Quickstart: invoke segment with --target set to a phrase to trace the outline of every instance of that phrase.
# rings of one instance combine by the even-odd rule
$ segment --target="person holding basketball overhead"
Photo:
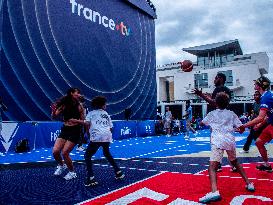
[[[231,92],[229,88],[225,86],[226,78],[225,74],[221,73],[217,73],[217,74],[215,77],[214,82],[215,88],[211,96],[207,94],[202,93],[202,90],[198,90],[200,89],[198,88],[193,89],[194,94],[198,95],[200,97],[205,100],[205,101],[209,103],[209,108],[210,106],[211,110],[214,110],[216,107],[215,96],[216,98],[217,93],[221,92],[225,92],[229,97],[230,100],[231,98]]]

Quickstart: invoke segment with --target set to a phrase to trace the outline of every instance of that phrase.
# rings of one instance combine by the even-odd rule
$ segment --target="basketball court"
[[[72,151],[72,157],[78,177],[74,180],[66,181],[61,177],[54,177],[53,173],[56,165],[51,154],[51,149],[42,149],[27,153],[21,154],[10,153],[0,157],[1,177],[1,204],[198,204],[198,199],[210,191],[209,181],[207,172],[209,156],[209,134],[208,130],[202,130],[196,135],[191,134],[190,139],[185,139],[183,135],[167,137],[163,136],[153,136],[142,138],[134,138],[116,141],[111,146],[111,150],[119,165],[127,176],[122,180],[115,180],[113,170],[100,151],[94,156],[94,172],[99,185],[92,187],[87,187],[83,185],[85,178],[85,165],[83,160],[84,152]],[[273,185],[273,173],[261,172],[255,169],[256,164],[260,161],[256,147],[252,146],[248,154],[239,154],[248,133],[242,135],[238,134],[236,138],[238,155],[248,175],[255,184],[257,192],[251,193],[246,191],[243,182],[238,173],[230,172],[230,167],[225,157],[223,163],[223,171],[218,174],[218,182],[222,200],[213,204],[273,204],[273,193],[271,189]],[[267,145],[270,154],[272,154],[272,143]]]

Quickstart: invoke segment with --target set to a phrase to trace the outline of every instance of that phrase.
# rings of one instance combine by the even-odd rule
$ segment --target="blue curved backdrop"
[[[20,0],[16,1],[10,0],[1,1],[1,70],[0,93],[5,103],[9,106],[9,111],[4,113],[4,119],[21,121],[30,120],[50,120],[50,104],[65,93],[69,87],[79,87],[87,100],[87,104],[96,95],[105,95],[108,99],[108,111],[114,119],[124,119],[124,110],[130,107],[132,111],[132,119],[147,119],[155,116],[156,102],[155,49],[155,41],[154,36],[155,30],[154,17],[143,10],[148,8],[145,0],[139,5],[133,5],[133,1],[119,0],[65,0],[61,1],[51,0]]]

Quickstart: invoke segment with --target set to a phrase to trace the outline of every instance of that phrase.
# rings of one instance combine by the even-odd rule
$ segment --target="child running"
[[[235,138],[233,134],[234,128],[238,128],[242,125],[237,115],[232,111],[226,109],[229,103],[229,97],[225,92],[221,92],[216,95],[215,101],[216,100],[217,109],[208,113],[208,115],[202,120],[201,125],[209,125],[212,131],[211,136],[211,154],[209,168],[209,175],[211,187],[211,192],[206,194],[205,196],[199,199],[199,203],[208,203],[212,201],[222,200],[218,189],[217,188],[217,181],[216,170],[220,161],[222,160],[224,151],[226,151],[228,158],[233,166],[236,168],[244,180],[246,184],[245,188],[249,191],[253,192],[255,191],[254,184],[250,182],[245,173],[243,167],[239,163],[236,157],[236,147]]]
[[[120,179],[124,178],[124,174],[115,162],[109,150],[110,144],[112,141],[112,129],[113,125],[109,114],[105,111],[106,107],[106,98],[103,96],[98,96],[91,100],[91,105],[94,110],[88,113],[84,122],[82,120],[81,123],[86,123],[89,127],[90,143],[89,143],[85,153],[85,159],[87,172],[87,176],[84,186],[94,186],[98,184],[98,183],[95,179],[92,167],[92,162],[91,158],[97,151],[101,146],[103,149],[103,153],[106,158],[113,167],[115,172],[115,178]]]

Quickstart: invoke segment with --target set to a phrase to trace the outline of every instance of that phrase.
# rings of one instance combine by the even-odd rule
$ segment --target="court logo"
[[[57,138],[60,134],[61,130],[57,130],[54,132],[50,132],[50,134],[51,142],[55,142]]]
[[[125,128],[121,129],[121,136],[131,135],[131,129],[128,127],[123,127]]]
[[[98,23],[96,24],[102,25],[106,28],[108,28],[111,30],[116,31],[123,35],[124,36],[129,36],[132,32],[130,27],[126,26],[124,22],[122,21],[120,21],[117,23],[112,19],[100,13],[89,8],[84,6],[84,5],[77,3],[76,0],[70,0],[71,8],[72,13],[78,15],[78,16],[82,16],[87,20],[93,23]]]
[[[146,125],[145,128],[146,133],[148,134],[152,134],[153,132],[150,125]]]
[[[205,193],[210,190],[207,175],[202,175],[186,174],[165,172],[151,177],[131,185],[89,200],[79,203],[81,205],[90,205],[94,204],[99,205],[112,205],[143,204],[173,205],[202,205],[198,202],[200,197],[203,197]],[[213,202],[216,204],[228,204],[232,205],[255,204],[272,204],[273,195],[272,188],[273,182],[269,180],[254,181],[258,188],[253,195],[246,191],[242,183],[242,179],[225,177],[220,179],[218,184],[221,190],[222,200],[219,202]],[[231,184],[234,186],[226,186]],[[168,185],[166,189],[166,184]]]

